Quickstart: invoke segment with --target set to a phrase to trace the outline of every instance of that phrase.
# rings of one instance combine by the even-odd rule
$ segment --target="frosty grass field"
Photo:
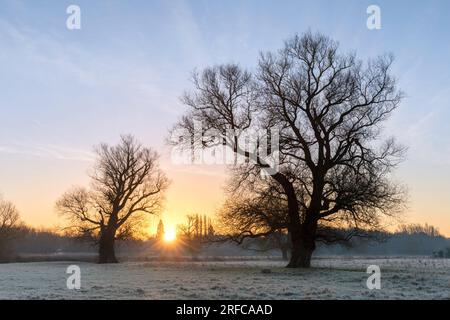
[[[0,299],[450,299],[450,259],[408,258],[318,258],[313,261],[313,268],[307,270],[283,269],[285,263],[280,261],[175,262],[127,262],[111,265],[100,265],[92,263],[57,262],[22,263],[0,264]],[[66,268],[72,264],[78,264],[81,269],[81,290],[69,290],[66,286]],[[367,275],[366,268],[370,265],[379,265],[381,269],[381,290],[369,290],[366,286]]]

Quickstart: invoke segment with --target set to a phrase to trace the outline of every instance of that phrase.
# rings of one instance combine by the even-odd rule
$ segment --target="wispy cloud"
[[[76,63],[73,59],[83,58],[82,61],[91,61],[93,57],[89,57],[88,53],[77,46],[60,40],[55,36],[48,33],[39,32],[25,25],[21,25],[0,19],[0,39],[2,42],[3,51],[11,50],[31,63],[37,63],[44,67],[50,67],[70,75],[86,85],[93,85],[100,82],[99,74],[95,72],[87,66],[83,64]]]
[[[448,125],[448,118],[449,112],[448,107],[450,103],[449,97],[450,89],[446,88],[436,93],[427,101],[426,108],[427,111],[416,115],[416,120],[406,125],[405,130],[398,130],[397,134],[410,148],[410,157],[426,161],[428,163],[433,163],[439,165],[450,165],[450,139],[446,133]]]
[[[50,158],[60,160],[68,160],[77,161],[90,162],[94,161],[95,157],[94,153],[86,150],[73,148],[57,145],[50,144],[30,143],[5,143],[0,145],[0,153],[19,155],[25,155],[29,156]]]
[[[115,102],[120,104],[122,100],[130,106],[146,107],[150,104],[152,109],[157,109],[169,114],[178,114],[180,105],[176,94],[168,95],[167,88],[163,89],[162,86],[168,82],[166,73],[144,60],[135,61],[131,60],[125,61],[119,57],[100,54],[92,48],[87,48],[71,42],[60,35],[40,32],[25,25],[9,22],[0,18],[0,41],[2,49],[0,53],[0,63],[8,63],[13,55],[16,61],[21,61],[20,67],[24,69],[28,68],[34,70],[26,76],[36,81],[41,85],[47,83],[52,88],[59,84],[54,83],[56,77],[66,82],[68,86],[80,85],[97,89],[98,95],[114,92]],[[179,30],[184,32],[197,34],[195,22],[188,11],[180,9],[180,20]],[[192,56],[201,59],[200,50],[195,49],[200,46],[200,36],[192,36],[192,40],[186,40],[185,44],[192,51]]]
[[[170,6],[173,16],[172,18],[175,23],[176,30],[178,31],[179,36],[177,37],[178,41],[181,41],[181,46],[188,55],[188,59],[192,60],[196,66],[197,65],[204,64],[207,59],[205,44],[202,40],[202,36],[201,29],[198,24],[191,9],[185,1],[173,1]]]

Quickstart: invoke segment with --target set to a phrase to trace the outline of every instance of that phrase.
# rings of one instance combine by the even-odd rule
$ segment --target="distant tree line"
[[[436,258],[450,258],[450,239],[443,237],[434,226],[419,224],[400,226],[396,232],[375,232],[371,237],[365,238],[356,237],[347,242],[337,242],[332,245],[318,244],[318,254],[327,255],[419,255],[432,256]],[[91,242],[70,233],[55,229],[39,229],[26,226],[18,220],[16,224],[7,228],[0,228],[0,262],[15,261],[27,261],[37,255],[41,260],[58,258],[59,253],[64,255],[71,258],[71,254],[86,253],[95,254],[95,247]],[[185,227],[190,224],[191,228],[178,228],[178,237],[176,245],[193,258],[199,257],[206,252],[219,255],[224,255],[228,252],[226,248],[241,248],[242,252],[248,251],[260,255],[278,255],[286,259],[291,255],[290,243],[287,233],[280,232],[263,237],[245,239],[238,245],[235,241],[223,243],[224,236],[215,232],[211,221],[207,217],[206,230],[211,230],[205,233],[204,223],[205,219],[202,216],[202,232],[195,227],[197,215],[190,215],[185,222]],[[135,252],[157,253],[158,249],[152,237],[144,239],[129,238],[119,242],[119,250],[124,256],[131,255]],[[181,230],[192,230],[184,235]]]

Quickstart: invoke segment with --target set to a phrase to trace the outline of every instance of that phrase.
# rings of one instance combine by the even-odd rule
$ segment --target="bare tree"
[[[264,171],[282,188],[286,198],[288,210],[288,228],[292,241],[292,255],[288,267],[309,267],[318,231],[319,221],[331,224],[350,224],[359,228],[377,226],[381,215],[393,215],[402,203],[403,190],[389,180],[389,174],[403,158],[404,149],[396,144],[393,138],[381,140],[381,125],[399,105],[402,95],[397,89],[395,80],[390,74],[392,56],[382,56],[364,63],[353,54],[343,54],[339,52],[337,43],[324,35],[309,32],[288,40],[280,51],[261,55],[258,69],[253,75],[236,65],[225,65],[209,68],[194,75],[194,92],[186,95],[184,101],[190,110],[175,127],[193,132],[196,120],[203,124],[203,134],[193,135],[193,139],[174,142],[178,144],[194,144],[207,147],[218,143],[205,137],[204,133],[212,129],[237,154],[246,155],[251,161],[240,166],[242,182]],[[277,171],[267,170],[272,166],[256,152],[241,149],[237,143],[239,132],[248,128],[261,131],[278,127],[279,138],[280,163]],[[224,134],[230,129],[236,130],[234,135]]]
[[[186,222],[183,224],[177,224],[177,237],[185,249],[194,257],[196,256],[203,246],[210,242],[211,239],[214,235],[214,229],[210,220],[207,221],[206,216],[202,216],[198,214],[194,214],[190,215],[186,215]]]
[[[0,198],[0,259],[7,253],[10,242],[18,237],[22,229],[22,225],[20,221],[19,213],[14,205],[10,202]]]
[[[103,144],[96,150],[98,158],[93,172],[91,176],[92,182],[91,189],[77,188],[71,190],[64,194],[57,202],[57,207],[60,213],[70,221],[70,227],[81,233],[91,233],[96,236],[99,246],[99,263],[112,263],[117,262],[114,250],[114,243],[116,239],[128,237],[141,227],[145,219],[145,214],[157,214],[161,208],[164,192],[168,185],[168,180],[158,166],[158,156],[156,152],[144,147],[131,136],[121,136],[120,144],[113,146]]]

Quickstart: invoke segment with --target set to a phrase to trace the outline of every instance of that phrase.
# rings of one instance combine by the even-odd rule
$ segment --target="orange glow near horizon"
[[[90,163],[75,164],[69,161],[46,161],[42,158],[33,158],[31,164],[14,159],[21,166],[7,165],[11,178],[0,174],[2,178],[2,186],[8,186],[0,189],[0,193],[6,199],[14,203],[19,211],[23,222],[30,226],[38,228],[48,228],[59,230],[67,223],[62,216],[58,215],[55,209],[55,201],[69,188],[74,185],[88,186],[90,181],[86,171],[91,167]],[[170,164],[170,159],[163,159],[164,169],[172,183],[167,191],[163,211],[160,216],[153,215],[149,216],[148,236],[154,236],[159,219],[163,220],[166,230],[179,224],[185,223],[186,215],[197,213],[201,215],[205,214],[213,219],[215,214],[225,199],[224,188],[228,176],[226,170],[212,166],[178,166]],[[424,175],[417,174],[412,178],[406,179],[405,184],[410,186],[410,199],[407,210],[403,213],[401,224],[414,223],[427,223],[438,228],[446,237],[450,237],[450,198],[445,195],[450,186],[449,180],[443,179],[439,180],[437,175],[430,174]],[[392,225],[391,230],[395,230],[398,225]],[[403,176],[412,176],[404,171]]]

